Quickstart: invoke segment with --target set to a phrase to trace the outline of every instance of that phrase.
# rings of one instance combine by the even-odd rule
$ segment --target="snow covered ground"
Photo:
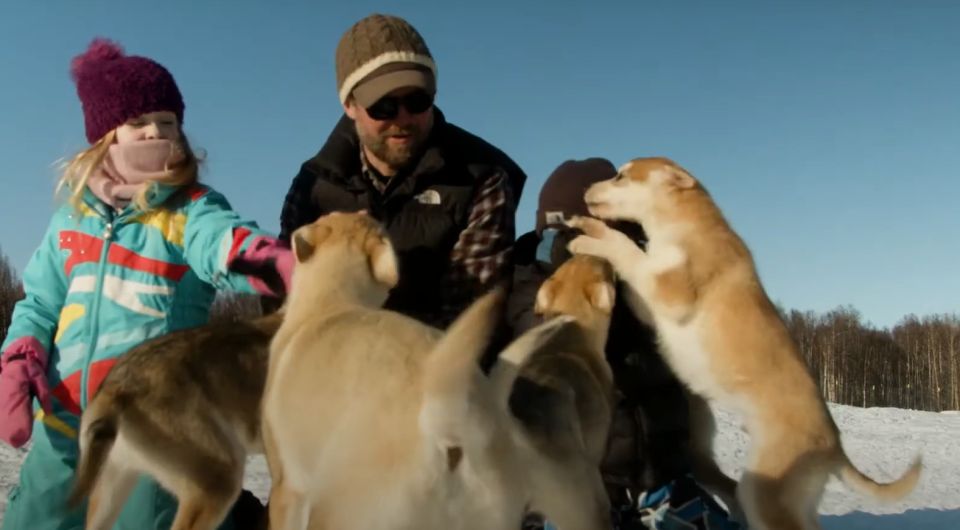
[[[900,502],[886,505],[855,493],[835,479],[831,479],[820,507],[822,525],[828,530],[960,530],[960,412],[935,413],[887,408],[862,408],[830,404],[830,409],[842,433],[843,444],[854,465],[876,480],[886,481],[898,477],[919,453],[924,459],[924,472],[916,489]],[[747,450],[747,436],[739,429],[732,415],[717,410],[719,436],[714,447],[722,469],[733,476],[738,475]]]
[[[832,479],[821,505],[822,523],[826,530],[960,530],[960,412],[934,413],[885,408],[864,409],[831,404],[831,410],[843,434],[843,441],[853,462],[869,475],[881,480],[889,480],[899,475],[919,452],[923,455],[925,466],[924,473],[916,490],[902,502],[885,505],[849,491],[838,482]],[[720,433],[715,447],[722,469],[735,476],[739,474],[747,446],[747,438],[730,415],[718,410],[718,426]],[[17,481],[19,464],[26,452],[0,444],[0,512],[5,511],[7,494]],[[264,500],[269,489],[269,477],[262,457],[251,457],[245,485]]]

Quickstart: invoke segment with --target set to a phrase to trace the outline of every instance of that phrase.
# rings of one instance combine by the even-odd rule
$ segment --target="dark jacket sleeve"
[[[317,179],[316,174],[311,167],[313,159],[303,163],[299,172],[294,178],[284,200],[281,211],[279,240],[289,243],[292,233],[298,228],[314,221],[320,216],[320,211],[313,199],[313,188]],[[277,311],[283,303],[283,299],[270,296],[260,296],[261,313],[268,314]]]
[[[536,232],[528,232],[517,239],[514,247],[512,280],[510,294],[506,304],[506,319],[514,338],[538,324],[540,320],[534,313],[537,290],[549,275],[549,271],[535,261],[536,248],[540,241]]]
[[[293,232],[300,227],[313,222],[319,216],[320,212],[313,199],[313,188],[317,178],[311,167],[311,162],[309,161],[303,164],[299,173],[295,176],[287,193],[282,207],[280,219],[280,231],[279,238],[288,243]]]
[[[532,265],[514,267],[512,287],[507,304],[507,318],[514,338],[538,324],[541,320],[534,313],[534,308],[537,291],[546,277]]]

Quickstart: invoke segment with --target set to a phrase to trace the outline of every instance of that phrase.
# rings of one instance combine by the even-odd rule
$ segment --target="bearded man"
[[[423,37],[405,19],[376,13],[360,20],[343,34],[336,51],[336,77],[339,98],[345,113],[318,153],[302,165],[285,199],[281,217],[281,238],[288,241],[293,231],[329,212],[365,210],[384,224],[397,253],[401,278],[385,306],[439,328],[445,328],[459,313],[495,283],[509,283],[512,272],[511,251],[515,237],[514,218],[526,176],[513,160],[492,144],[448,122],[435,104],[437,67]]]

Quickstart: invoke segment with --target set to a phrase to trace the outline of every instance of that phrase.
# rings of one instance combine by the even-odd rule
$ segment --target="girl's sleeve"
[[[46,351],[36,353],[45,355],[51,350],[58,323],[59,317],[67,292],[67,282],[63,255],[60,249],[60,235],[58,217],[56,214],[47,229],[40,244],[31,257],[22,275],[22,283],[24,295],[15,305],[6,337],[0,349],[4,353],[25,345],[38,343]]]
[[[185,256],[189,266],[203,280],[220,290],[279,296],[285,294],[291,264],[289,249],[274,236],[260,229],[254,221],[243,218],[236,213],[222,194],[210,189],[205,189],[202,195],[193,199],[187,210],[187,221],[184,233]]]

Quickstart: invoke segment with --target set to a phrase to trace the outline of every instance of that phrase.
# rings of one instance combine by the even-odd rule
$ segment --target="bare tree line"
[[[809,367],[826,399],[833,402],[865,407],[881,406],[933,411],[960,410],[960,318],[956,313],[925,316],[907,315],[890,329],[878,329],[862,323],[860,315],[854,308],[842,307],[822,314],[792,310],[786,313],[786,321]]]
[[[936,411],[945,410],[960,410],[960,316],[953,314],[923,316],[907,315],[891,329],[877,329],[863,322],[859,313],[851,307],[840,307],[822,314],[793,310],[781,312],[825,398],[832,402],[865,407],[877,406]],[[6,257],[0,252],[0,341],[5,337],[15,302],[23,297],[20,279]],[[257,296],[220,293],[211,309],[211,321],[227,321],[256,316],[262,313]]]
[[[4,338],[11,321],[14,304],[24,296],[20,279],[14,268],[10,264],[6,256],[0,251],[0,342]]]

